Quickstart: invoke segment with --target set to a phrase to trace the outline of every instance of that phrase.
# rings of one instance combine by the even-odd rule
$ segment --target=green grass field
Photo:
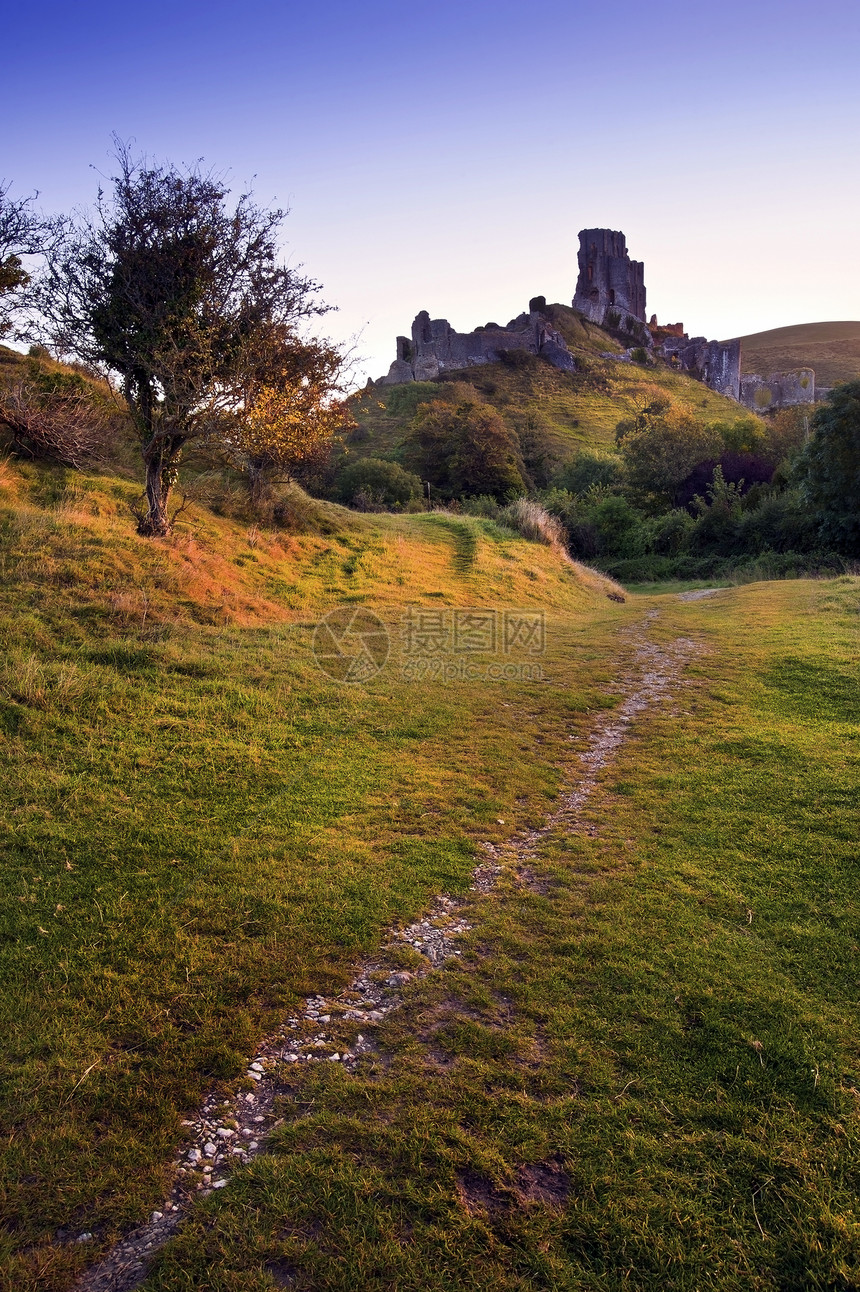
[[[397,679],[396,650],[406,605],[523,607],[590,621],[624,613],[603,595],[611,585],[488,523],[437,516],[363,518],[305,501],[306,523],[297,534],[258,533],[194,508],[173,540],[154,544],[135,537],[128,508],[135,487],[116,479],[8,466],[3,469],[0,711],[4,776],[2,943],[3,1092],[2,1261],[12,1288],[62,1288],[89,1253],[68,1239],[85,1230],[104,1239],[157,1204],[181,1117],[213,1085],[236,1077],[261,1031],[311,987],[338,981],[391,921],[413,915],[439,887],[463,888],[477,840],[501,836],[497,819],[527,820],[544,811],[556,787],[569,714],[586,709],[607,668],[590,644],[582,647],[592,663],[573,693],[535,682],[511,689],[517,701],[498,706],[498,686],[418,686]],[[314,624],[332,606],[368,601],[391,627],[392,668],[367,688],[336,684],[318,669],[311,650]]]
[[[848,1289],[859,1284],[856,826],[858,579],[754,584],[683,602],[675,590],[612,602],[601,580],[487,522],[446,516],[362,517],[296,497],[296,532],[257,533],[196,506],[172,541],[136,539],[126,508],[135,488],[125,480],[3,467],[0,715],[6,808],[0,845],[3,1111],[0,1265],[9,1288],[56,1292],[163,1201],[185,1118],[208,1090],[235,1091],[259,1037],[314,992],[337,994],[390,928],[411,921],[437,892],[463,896],[472,926],[460,957],[405,989],[405,1004],[378,1027],[377,1047],[353,1076],[327,1062],[285,1071],[271,1151],[238,1171],[228,1188],[199,1202],[146,1281],[149,1289],[585,1289]],[[491,896],[468,895],[481,844],[502,847],[547,819],[566,780],[580,776],[589,730],[621,704],[635,641],[644,636],[658,647],[684,641],[687,683],[637,720],[577,822],[551,830],[527,865],[512,864]],[[547,612],[547,637],[539,674],[504,682],[417,680],[397,663],[409,604],[449,618],[458,606]],[[363,687],[334,683],[315,664],[311,640],[320,615],[338,604],[371,604],[392,631],[391,662]]]
[[[858,582],[845,580],[758,585],[693,602],[659,597],[651,635],[659,643],[687,637],[699,647],[675,704],[642,720],[575,830],[550,836],[536,870],[543,884],[506,882],[497,896],[479,903],[468,955],[411,990],[405,1008],[382,1026],[380,1059],[357,1079],[326,1063],[292,1079],[274,1152],[247,1169],[225,1193],[209,1199],[146,1284],[163,1292],[187,1288],[440,1289],[823,1289],[856,1287],[860,1273],[858,1114],[856,812],[858,698],[856,672]]]

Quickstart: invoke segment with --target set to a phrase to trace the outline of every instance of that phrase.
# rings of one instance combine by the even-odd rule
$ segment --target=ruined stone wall
[[[670,361],[672,365],[700,380],[712,389],[737,401],[740,397],[740,371],[741,349],[739,340],[725,342],[709,341],[703,337],[694,338],[670,336],[665,339],[660,347],[659,353]]]
[[[740,402],[757,414],[802,404],[815,402],[816,395],[814,371],[808,367],[791,372],[774,373],[765,378],[757,374],[744,374],[740,379]]]
[[[518,350],[541,356],[561,370],[574,371],[576,364],[564,340],[538,309],[519,316],[504,328],[489,325],[466,334],[457,333],[445,319],[431,320],[427,311],[420,312],[413,321],[411,338],[397,337],[396,358],[388,373],[382,380],[383,384],[398,384],[411,381],[431,381],[447,370],[455,370],[498,361],[505,351]]]
[[[627,316],[645,323],[646,292],[644,282],[644,263],[630,260],[627,249],[625,236],[622,232],[603,229],[588,229],[579,232],[578,275],[573,307],[599,326],[607,325],[614,329],[623,327]]]

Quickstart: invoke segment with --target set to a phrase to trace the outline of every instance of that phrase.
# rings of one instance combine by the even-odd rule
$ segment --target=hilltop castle
[[[686,335],[682,324],[658,325],[655,314],[647,323],[643,262],[631,260],[623,232],[604,229],[586,229],[579,232],[578,277],[572,305],[584,318],[611,333],[627,347],[628,354],[605,356],[629,360],[631,350],[643,349],[703,382],[706,386],[759,412],[796,403],[814,401],[814,373],[808,368],[801,374],[776,374],[766,379],[741,373],[741,341],[718,342]],[[529,301],[529,309],[502,328],[492,322],[469,333],[457,333],[445,319],[432,320],[424,310],[413,321],[410,338],[398,336],[396,357],[382,384],[397,384],[418,380],[434,380],[444,371],[500,361],[506,351],[518,350],[541,356],[560,370],[574,371],[577,364],[564,339],[545,316],[546,302],[542,296]]]
[[[579,232],[580,246],[578,256],[579,274],[572,307],[602,327],[610,315],[615,328],[621,321],[645,324],[646,289],[644,283],[644,263],[629,259],[624,233],[603,229],[590,229]]]

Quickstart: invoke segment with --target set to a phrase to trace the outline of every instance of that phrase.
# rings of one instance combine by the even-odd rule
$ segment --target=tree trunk
[[[268,494],[268,483],[264,466],[252,460],[247,462],[246,471],[246,477],[248,484],[250,502],[252,511],[260,512]]]
[[[138,534],[149,537],[160,537],[169,534],[171,527],[167,509],[168,499],[175,472],[173,464],[175,456],[161,443],[153,452],[143,451],[146,473],[145,491],[147,503],[147,512],[138,519]]]

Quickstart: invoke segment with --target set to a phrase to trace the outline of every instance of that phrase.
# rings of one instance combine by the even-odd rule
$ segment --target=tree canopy
[[[29,283],[29,276],[20,257],[37,254],[43,250],[51,227],[48,222],[39,217],[33,209],[34,196],[10,199],[11,183],[0,180],[0,336],[6,335],[12,325],[12,307],[21,290]]]
[[[298,354],[298,325],[326,308],[317,302],[317,284],[279,261],[277,242],[285,212],[259,209],[247,191],[228,206],[229,188],[212,173],[134,160],[121,144],[116,153],[118,168],[108,193],[100,191],[94,216],[67,221],[38,285],[37,300],[51,342],[59,351],[117,375],[141,444],[146,476],[146,507],[139,517],[139,532],[152,536],[169,532],[168,498],[185,445],[197,438],[233,440],[247,410],[251,427],[260,424],[265,409],[282,400],[276,415],[284,426],[291,397],[284,395],[284,355],[292,346]]]
[[[446,496],[485,495],[506,500],[525,490],[524,470],[517,441],[496,410],[490,406],[465,399],[456,403],[438,400],[419,406],[406,447],[410,464]]]
[[[717,458],[723,445],[718,429],[704,426],[684,409],[665,400],[653,400],[643,405],[636,417],[620,422],[616,430],[616,439],[624,460],[629,484],[636,495],[648,505],[659,508],[674,505],[680,487],[697,464],[709,458]]]
[[[823,539],[850,555],[860,555],[860,380],[833,388],[825,404],[818,408],[812,419],[812,434],[799,459],[797,470],[806,498],[817,513]]]
[[[300,339],[287,333],[267,346],[260,371],[250,376],[245,396],[244,413],[226,440],[227,456],[232,465],[245,472],[253,499],[258,503],[271,481],[290,479],[300,465],[321,457],[338,433],[355,426],[344,400],[345,354],[328,341]]]

